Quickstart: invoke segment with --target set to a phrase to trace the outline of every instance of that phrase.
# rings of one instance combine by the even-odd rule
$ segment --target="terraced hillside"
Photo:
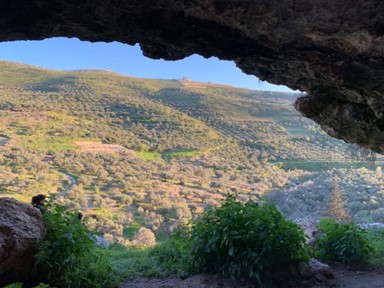
[[[240,198],[257,200],[270,193],[270,200],[281,204],[281,195],[294,187],[304,194],[315,187],[302,180],[335,173],[330,170],[344,168],[360,176],[357,169],[368,164],[353,161],[362,151],[352,151],[349,146],[324,134],[314,123],[301,117],[292,107],[296,94],[253,91],[209,83],[194,82],[190,80],[155,80],[134,78],[105,71],[55,71],[9,62],[0,62],[0,170],[0,196],[12,196],[27,202],[33,194],[49,192],[55,200],[85,212],[88,224],[113,241],[124,243],[142,226],[149,228],[161,239],[177,226],[198,214],[208,205],[217,205],[226,193],[237,193]],[[354,201],[361,201],[361,210],[355,202],[351,214],[381,218],[378,206],[363,207],[364,197]],[[332,189],[328,186],[321,200],[323,204],[327,202]],[[378,186],[373,192],[378,205],[383,202],[376,194],[382,187]],[[380,173],[369,167],[368,171],[381,178]],[[306,208],[302,211],[322,213],[327,211],[314,211]],[[368,185],[363,176],[360,185]],[[325,205],[316,205],[324,210]],[[290,215],[284,205],[283,210]],[[304,200],[299,207],[305,206]]]

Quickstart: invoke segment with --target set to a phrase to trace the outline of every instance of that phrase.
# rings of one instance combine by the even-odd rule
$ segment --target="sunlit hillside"
[[[229,193],[236,194],[241,200],[251,199],[258,201],[264,198],[277,204],[286,215],[292,217],[325,215],[335,175],[343,193],[350,216],[362,221],[376,221],[384,218],[381,157],[374,164],[359,161],[370,157],[340,141],[329,137],[312,122],[300,116],[292,107],[297,94],[253,91],[209,83],[194,82],[190,80],[160,80],[133,78],[105,71],[55,71],[9,62],[0,62],[0,150],[0,196],[10,196],[28,202],[33,194],[46,193],[54,200],[85,212],[88,225],[110,240],[125,243],[143,226],[148,228],[160,239],[166,237],[174,228],[201,213],[207,205],[219,205],[221,199]]]

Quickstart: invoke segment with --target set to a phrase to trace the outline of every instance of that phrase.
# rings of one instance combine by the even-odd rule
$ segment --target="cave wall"
[[[35,40],[59,36],[76,37],[82,40],[107,42],[116,41],[133,45],[139,42],[145,56],[157,59],[176,60],[197,53],[205,57],[216,56],[222,59],[233,60],[243,72],[275,84],[283,84],[293,89],[304,91],[307,95],[297,100],[295,106],[304,115],[316,121],[332,136],[384,153],[384,0],[192,0],[188,1],[172,0],[84,0],[80,1],[66,0],[13,0],[0,2],[0,41]]]

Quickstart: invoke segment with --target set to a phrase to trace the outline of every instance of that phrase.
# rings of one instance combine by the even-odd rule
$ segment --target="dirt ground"
[[[174,278],[159,279],[153,278],[142,278],[134,279],[123,284],[120,288],[192,288],[258,288],[257,285],[249,282],[233,281],[218,275],[211,275],[201,274],[186,279]],[[355,288],[384,288],[384,270],[355,271],[342,267],[331,268],[334,275],[334,279],[321,282],[315,279],[305,280],[295,285],[288,285],[282,288]]]
[[[254,288],[258,287],[249,283],[245,283],[238,281],[233,281],[229,279],[224,278],[219,275],[212,275],[202,274],[198,275],[184,279],[176,278],[167,278],[163,279],[151,278],[141,278],[135,279],[125,283],[125,284],[119,288],[180,288],[234,288],[232,287],[241,288]]]
[[[320,283],[316,285],[308,286],[315,288],[384,288],[384,269],[378,270],[368,270],[361,271],[357,270],[350,270],[343,267],[337,267],[332,269],[335,276],[336,277],[328,282]]]
[[[109,144],[105,144],[100,142],[84,141],[74,141],[74,144],[77,145],[82,153],[113,153],[118,152],[124,150],[124,147],[120,146],[121,145]]]

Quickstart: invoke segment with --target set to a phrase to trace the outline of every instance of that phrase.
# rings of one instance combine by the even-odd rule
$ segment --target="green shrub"
[[[328,263],[335,262],[356,266],[368,263],[369,260],[373,253],[373,249],[367,236],[367,232],[357,226],[354,222],[346,223],[341,223],[329,218],[324,218],[319,222],[318,227],[321,232],[322,232],[320,236],[316,237],[316,244],[317,248],[315,252],[316,256],[321,260]]]
[[[384,229],[373,229],[368,232],[368,237],[370,245],[373,247],[373,254],[370,260],[370,264],[374,266],[380,267],[384,267]]]
[[[34,287],[35,288],[50,288],[51,286],[47,284],[41,283],[39,285]]]
[[[22,288],[22,283],[14,283],[10,284],[2,288]]]
[[[36,269],[36,279],[54,286],[61,287],[110,287],[114,282],[114,274],[106,252],[96,245],[92,234],[83,223],[80,222],[76,211],[70,211],[64,207],[56,205],[54,206],[49,206],[43,218],[47,228],[47,234],[46,239],[37,243],[38,252],[35,257]]]
[[[170,239],[156,246],[150,251],[150,255],[152,255],[157,258],[159,263],[162,265],[169,275],[175,275],[180,277],[184,277],[191,274],[195,272],[191,264],[192,260],[193,260],[190,252],[189,231],[187,227],[183,226],[177,229],[172,235]]]
[[[185,277],[191,274],[191,260],[187,234],[188,231],[184,228],[180,228],[173,234],[171,238],[152,247],[133,247],[127,248],[118,244],[112,245],[109,249],[113,264],[122,278],[127,279],[142,277],[175,277],[173,276]]]
[[[13,283],[11,284],[10,284],[2,288],[21,288],[23,287],[22,283]],[[52,287],[47,284],[41,283],[37,286],[33,287],[34,288],[49,288]]]
[[[288,275],[294,275],[297,262],[309,260],[305,242],[305,235],[303,231],[298,225],[284,219],[276,207],[269,205],[258,206],[254,201],[243,204],[235,201],[235,197],[229,195],[221,207],[214,209],[209,209],[197,220],[193,223],[191,233],[191,247],[195,265],[201,270],[208,272],[220,272],[233,278],[246,277],[256,279],[262,287],[271,287],[277,282],[284,279]]]

